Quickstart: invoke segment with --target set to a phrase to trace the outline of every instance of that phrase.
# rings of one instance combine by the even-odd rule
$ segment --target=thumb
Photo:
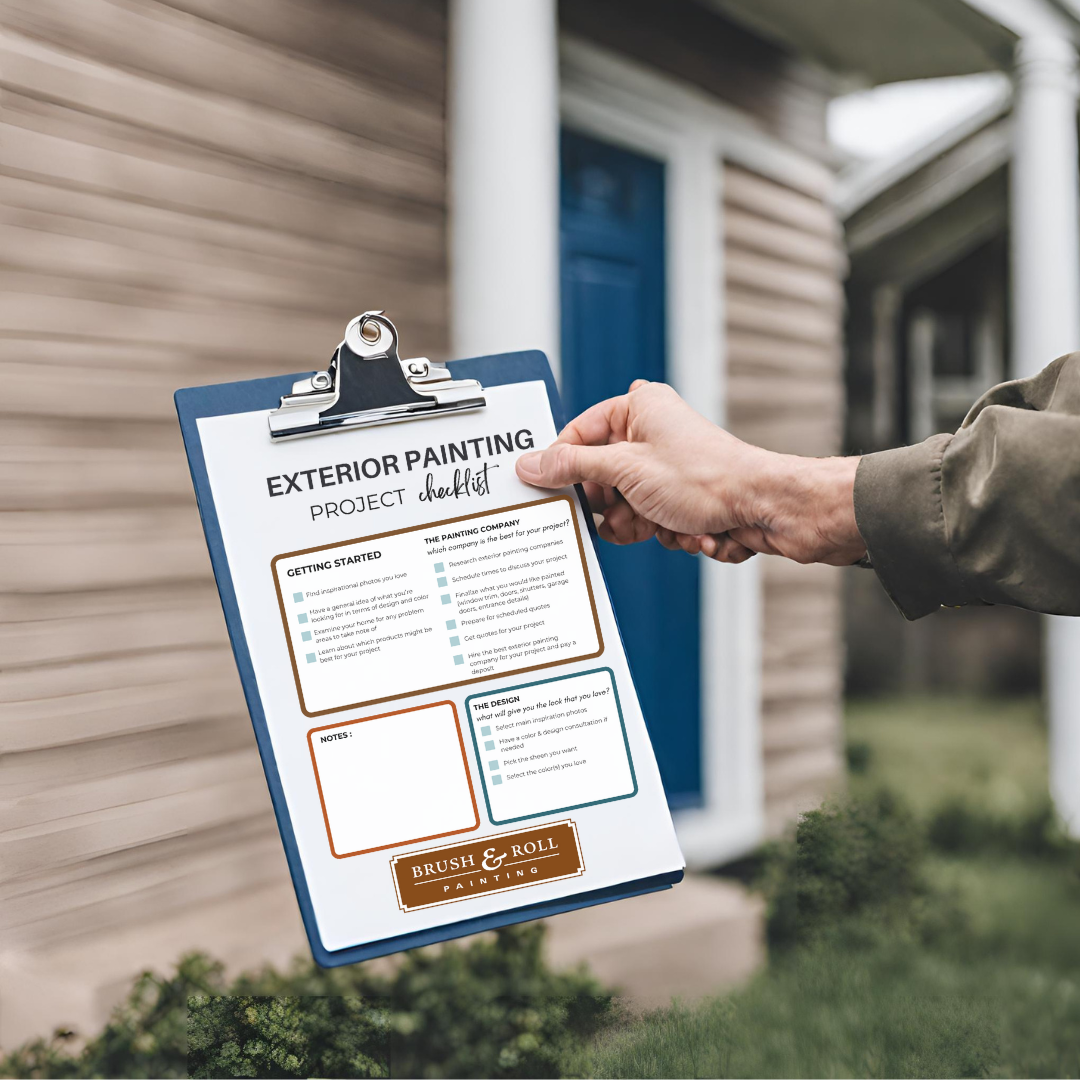
[[[590,482],[610,487],[617,487],[621,469],[623,444],[608,446],[588,446],[556,441],[545,450],[524,455],[517,460],[516,467],[519,478],[535,487],[556,488],[584,482]]]

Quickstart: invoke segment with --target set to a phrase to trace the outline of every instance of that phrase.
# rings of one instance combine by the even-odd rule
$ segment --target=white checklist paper
[[[196,421],[216,515],[263,714],[321,943],[331,951],[681,870],[683,861],[583,509],[574,490],[542,491],[520,482],[513,466],[520,454],[547,445],[556,435],[543,382],[487,387],[487,406],[477,411],[283,442],[268,439],[266,410],[204,417]],[[508,892],[495,891],[482,866],[489,847],[497,859],[503,833],[533,844],[525,829],[546,824],[577,847],[573,868],[545,880],[546,852]],[[456,858],[466,867],[453,881],[453,903],[429,905],[403,897],[401,873],[422,874]],[[493,720],[480,705],[515,695],[532,709]]]

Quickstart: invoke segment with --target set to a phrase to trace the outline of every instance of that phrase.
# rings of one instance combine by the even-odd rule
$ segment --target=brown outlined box
[[[423,842],[472,831],[480,827],[480,818],[469,768],[467,753],[455,704],[451,701],[441,701],[347,721],[341,721],[310,729],[306,735],[320,801],[321,809],[331,854],[338,860],[419,842]],[[322,731],[339,729],[372,721],[420,711],[450,705],[461,753],[461,762],[468,788],[474,816],[474,824],[466,828],[446,831],[420,837],[409,838],[357,851],[341,853],[336,851],[317,762],[312,736]]]
[[[495,508],[440,521],[428,522],[406,528],[332,543],[277,555],[271,561],[271,573],[274,583],[300,707],[305,716],[312,718],[350,709],[366,707],[427,693],[439,692],[456,687],[498,678],[508,677],[598,657],[604,652],[604,642],[574,502],[570,496],[560,495],[530,502]],[[523,667],[495,671],[444,684],[411,688],[405,692],[313,711],[306,707],[284,596],[276,571],[277,561],[419,531],[426,531],[475,519],[543,505],[558,501],[568,502],[599,649],[592,652]]]

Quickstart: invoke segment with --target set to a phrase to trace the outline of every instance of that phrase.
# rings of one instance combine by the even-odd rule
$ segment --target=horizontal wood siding
[[[216,595],[173,409],[172,392],[181,386],[309,369],[326,361],[348,318],[366,307],[386,307],[408,326],[408,352],[445,355],[447,339],[446,181],[444,110],[446,13],[440,0],[2,0],[0,9],[0,571],[0,1039],[7,1042],[35,1019],[33,1004],[12,1002],[14,971],[45,970],[52,951],[86,957],[87,971],[61,966],[61,982],[120,987],[127,972],[172,961],[183,947],[217,944],[249,962],[300,946],[295,903],[268,902],[289,892],[287,872]],[[84,1021],[92,992],[71,998],[73,1015],[40,1014],[48,1023]],[[257,912],[239,935],[235,912]]]
[[[825,204],[728,162],[722,174],[728,400],[730,428],[740,437],[777,451],[817,456],[840,452],[843,414],[841,340],[845,262],[837,221]],[[763,557],[763,730],[766,814],[770,834],[789,826],[796,812],[817,804],[840,780],[842,650],[839,571],[829,567],[801,567],[776,558]]]

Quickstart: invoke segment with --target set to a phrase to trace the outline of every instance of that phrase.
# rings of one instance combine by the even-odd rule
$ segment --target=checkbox
[[[303,624],[308,623],[308,615],[305,613],[299,613],[297,617],[298,623]]]
[[[306,656],[307,663],[315,663],[317,658],[316,653],[308,653]]]
[[[501,785],[504,779],[498,774],[494,774],[491,778],[492,785]]]
[[[452,619],[446,621],[446,630],[455,630],[457,627],[456,620]]]
[[[453,658],[454,665],[457,666],[463,665],[464,662],[462,654],[456,654]]]
[[[444,570],[444,563],[440,562],[434,564],[434,569],[436,573],[442,573]]]
[[[444,606],[451,602],[451,596],[448,594],[441,594],[441,602]]]
[[[295,592],[293,595],[294,602],[302,602],[304,596],[303,592]]]
[[[451,647],[458,647],[460,644],[460,640],[458,636],[450,636],[449,642]]]
[[[307,642],[312,640],[312,632],[308,631],[303,631],[301,637],[302,637],[302,641]]]
[[[437,580],[437,587],[442,588],[447,587],[447,578],[441,575]]]
[[[490,771],[494,772],[498,770],[500,766],[498,760],[490,760],[488,764]]]
[[[491,732],[491,727],[487,725],[481,727],[480,731],[482,736],[490,736]]]
[[[489,740],[485,742],[484,751],[491,751],[495,749],[495,740]]]

